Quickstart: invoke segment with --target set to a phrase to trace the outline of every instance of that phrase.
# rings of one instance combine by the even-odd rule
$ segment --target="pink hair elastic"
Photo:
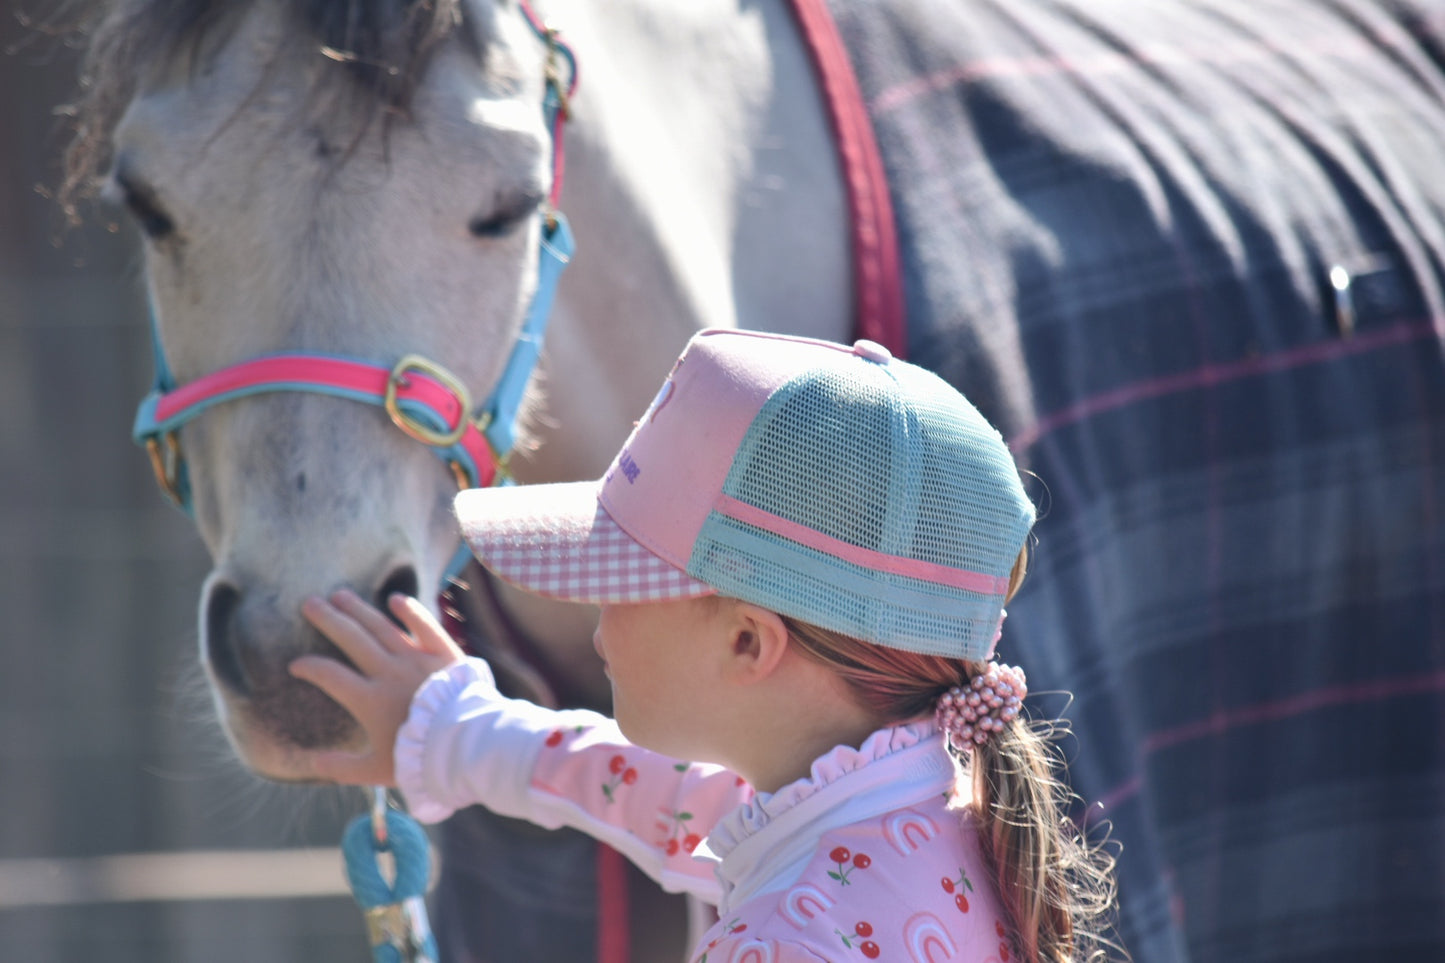
[[[1019,668],[990,662],[983,671],[973,677],[967,686],[954,686],[939,698],[936,710],[936,719],[949,744],[956,752],[966,754],[975,746],[985,743],[991,734],[1000,731],[1019,714],[1027,691],[1025,673]]]

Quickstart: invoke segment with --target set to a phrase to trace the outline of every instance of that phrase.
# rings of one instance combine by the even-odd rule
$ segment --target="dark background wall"
[[[165,501],[153,484],[145,455],[128,441],[133,406],[146,389],[151,367],[135,239],[114,213],[93,209],[81,229],[65,232],[59,209],[42,192],[58,184],[59,127],[54,111],[75,93],[76,53],[22,25],[12,0],[0,4],[0,960],[50,962],[368,960],[360,914],[342,888],[335,842],[362,800],[336,792],[283,789],[253,780],[230,758],[195,669],[195,604],[209,562],[188,520]],[[179,859],[137,859],[134,854],[171,854]]]

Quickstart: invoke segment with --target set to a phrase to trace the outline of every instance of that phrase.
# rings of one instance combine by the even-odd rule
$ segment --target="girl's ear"
[[[783,659],[789,643],[789,634],[781,617],[772,611],[749,603],[735,602],[732,609],[729,625],[730,636],[729,675],[741,683],[760,681],[771,676]]]

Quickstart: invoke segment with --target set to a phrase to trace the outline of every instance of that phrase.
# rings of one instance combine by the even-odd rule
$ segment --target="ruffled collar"
[[[825,832],[919,802],[949,790],[957,774],[935,722],[930,719],[882,729],[870,735],[858,748],[839,746],[814,761],[809,775],[770,794],[760,793],[719,821],[695,855],[717,863],[716,871],[723,887],[722,912],[751,898],[790,885],[814,854],[818,840]]]

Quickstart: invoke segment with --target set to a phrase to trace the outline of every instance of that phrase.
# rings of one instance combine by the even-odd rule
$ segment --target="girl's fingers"
[[[415,646],[425,652],[444,657],[450,662],[464,658],[464,653],[448,633],[427,608],[414,598],[398,594],[391,596],[388,602],[390,609],[403,623],[411,633]]]
[[[318,600],[308,601],[302,611],[370,676],[382,668],[378,662],[372,661],[372,652],[404,657],[419,650],[450,662],[465,657],[463,652],[429,610],[416,599],[397,593],[387,600],[388,607],[408,631],[404,633],[380,611],[349,590],[335,592],[328,603]]]
[[[357,708],[364,704],[367,694],[368,681],[362,675],[334,659],[321,656],[310,655],[300,657],[290,663],[289,670],[294,677],[314,685],[355,716]]]
[[[396,626],[385,614],[366,602],[353,591],[344,589],[333,593],[330,600],[331,604],[346,614],[371,635],[381,648],[393,653],[409,648],[410,643]]]
[[[364,625],[329,601],[314,597],[303,602],[302,611],[305,618],[354,662],[361,671],[368,676],[376,674],[382,667],[387,657],[387,650]]]

